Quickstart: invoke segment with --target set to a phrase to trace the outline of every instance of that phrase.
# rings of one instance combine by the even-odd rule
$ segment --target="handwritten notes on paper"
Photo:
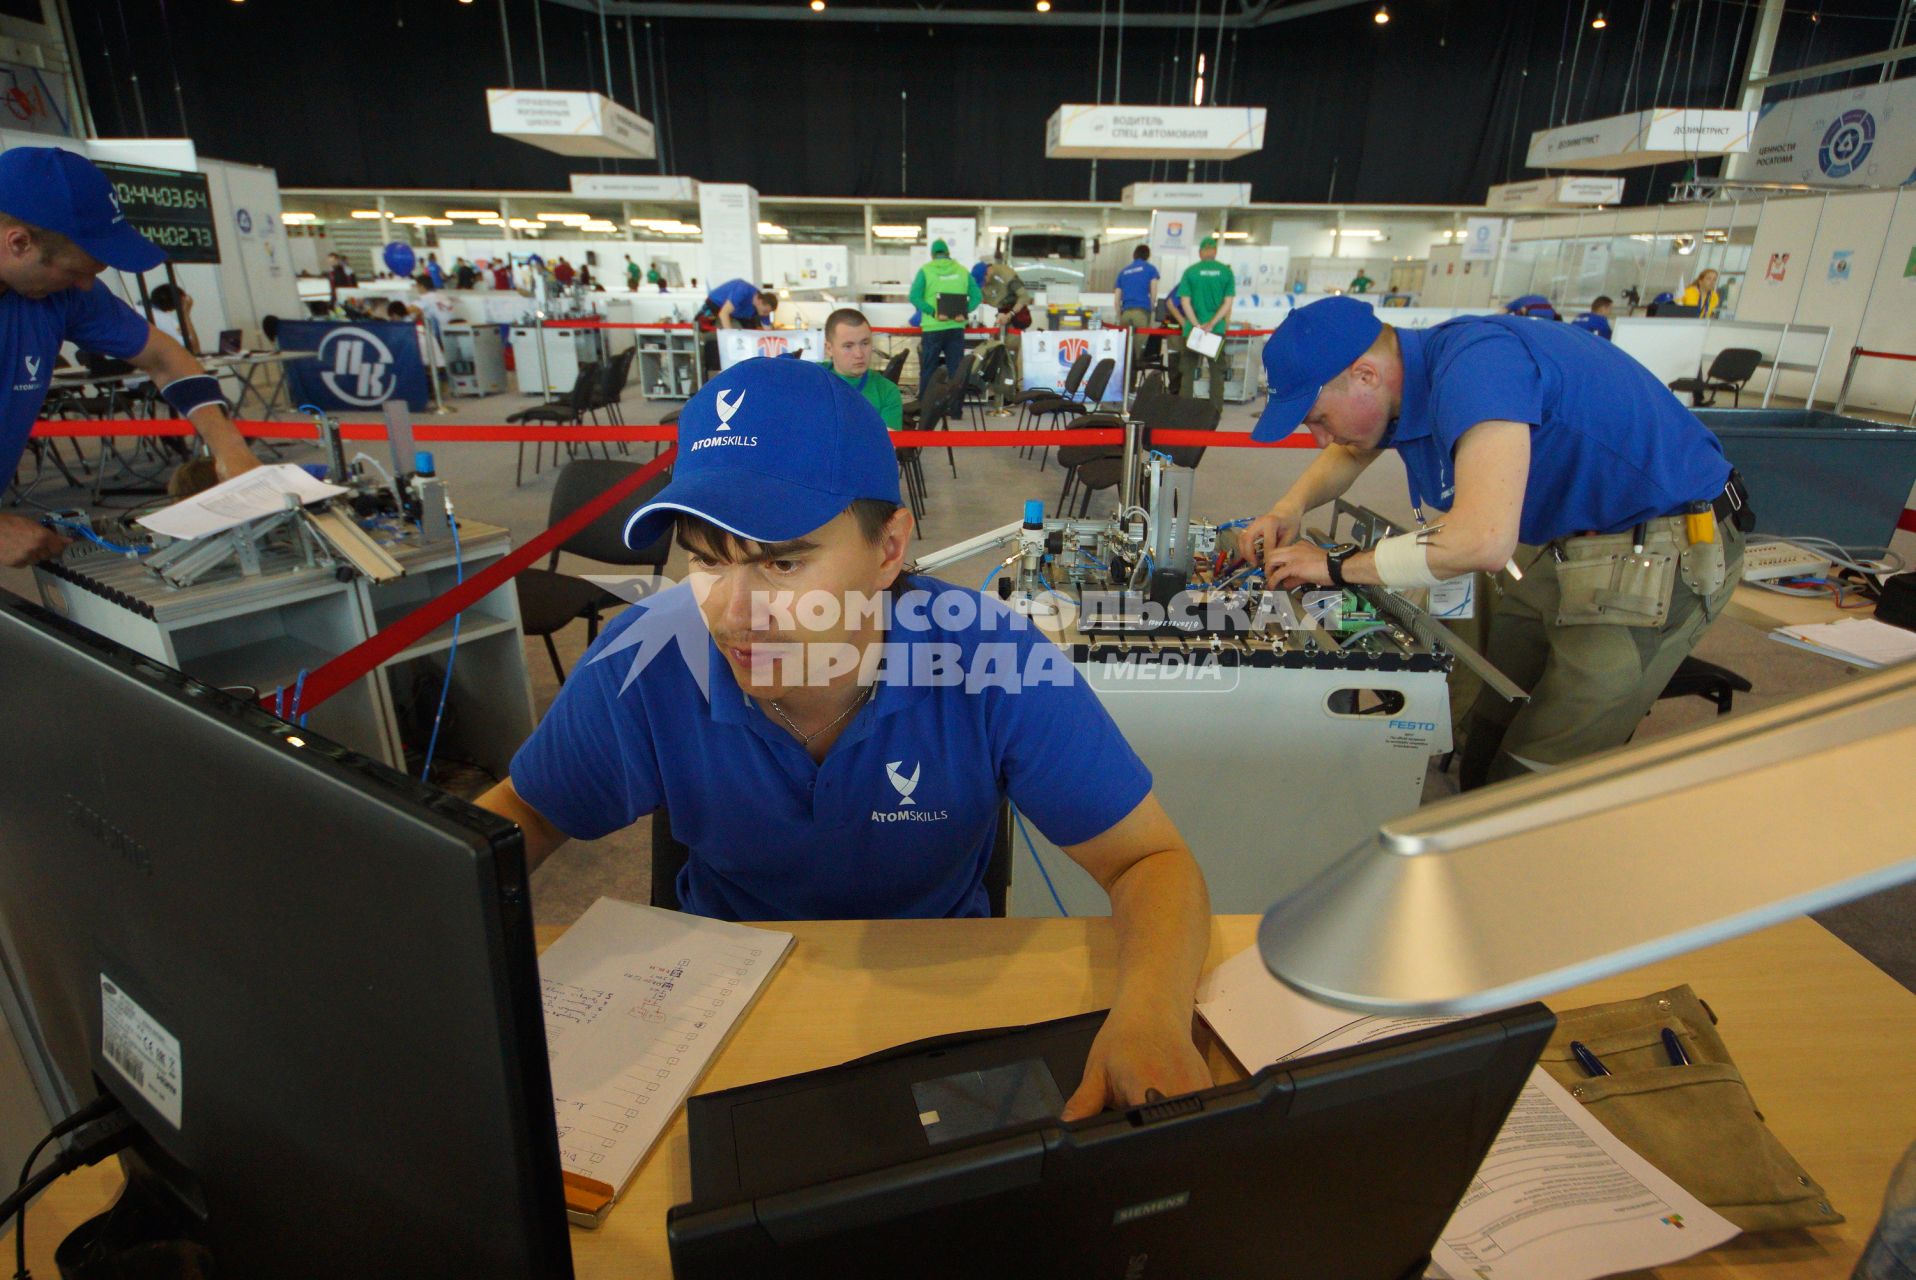
[[[544,1019],[563,1169],[608,1184],[620,1193],[790,947],[792,935],[601,898],[540,958]]]

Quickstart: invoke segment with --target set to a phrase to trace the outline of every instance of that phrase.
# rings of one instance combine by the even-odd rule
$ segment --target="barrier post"
[[[1853,380],[1862,352],[1861,346],[1853,346],[1850,353],[1844,377],[1834,405],[1834,413],[1840,415],[1844,413]]]

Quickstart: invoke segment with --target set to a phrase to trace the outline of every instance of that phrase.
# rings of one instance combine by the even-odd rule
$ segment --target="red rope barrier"
[[[504,424],[415,424],[414,437],[418,443],[470,442],[489,443],[558,442],[676,442],[678,435],[676,425],[538,427]],[[890,433],[895,447],[988,448],[1122,443],[1122,431],[1116,428],[1067,428],[1035,430],[904,430]],[[41,420],[32,433],[38,438],[184,437],[196,434],[190,424],[176,419]],[[1158,445],[1200,445],[1225,448],[1315,447],[1310,435],[1302,432],[1270,445],[1252,441],[1247,433],[1159,429],[1151,432],[1151,442]],[[236,425],[249,438],[316,440],[318,431],[311,422],[243,420]],[[380,442],[388,439],[384,423],[342,423],[342,439],[358,442]]]
[[[1852,350],[1852,356],[1864,356],[1910,362],[1916,362],[1916,354],[1895,353],[1869,350],[1858,347]]]
[[[365,641],[312,671],[305,681],[294,716],[310,711],[506,583],[612,508],[671,463],[676,449],[669,449],[565,518],[455,587],[400,618]],[[260,705],[270,710],[273,699],[263,698]]]

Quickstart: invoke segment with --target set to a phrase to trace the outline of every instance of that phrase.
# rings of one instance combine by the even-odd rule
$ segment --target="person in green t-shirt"
[[[1200,259],[1186,269],[1176,289],[1184,346],[1180,356],[1181,394],[1195,399],[1196,380],[1201,369],[1209,373],[1209,398],[1213,405],[1222,408],[1228,360],[1222,348],[1216,358],[1201,355],[1189,346],[1192,329],[1198,326],[1220,335],[1225,331],[1234,304],[1235,280],[1231,267],[1217,260],[1217,239],[1207,236],[1200,244]]]
[[[625,271],[629,291],[637,291],[642,274],[640,266],[629,255],[625,255]]]
[[[1360,269],[1358,273],[1350,283],[1349,290],[1352,294],[1361,294],[1367,292],[1375,282]]]
[[[873,344],[872,328],[863,313],[855,309],[841,308],[830,314],[825,322],[824,337],[828,364],[836,374],[852,385],[872,404],[889,430],[899,430],[902,425],[902,400],[898,387],[880,373],[870,369]]]
[[[647,282],[654,285],[662,293],[667,292],[667,282],[656,261],[650,264],[645,276]]]
[[[951,377],[957,377],[965,353],[964,334],[966,318],[982,304],[982,294],[978,283],[966,268],[951,259],[947,243],[941,239],[931,244],[932,259],[916,273],[910,291],[910,300],[920,313],[921,353],[919,377],[921,389],[930,387],[933,371],[943,363]],[[941,317],[937,300],[942,295],[961,295],[964,299],[964,314],[954,318]]]

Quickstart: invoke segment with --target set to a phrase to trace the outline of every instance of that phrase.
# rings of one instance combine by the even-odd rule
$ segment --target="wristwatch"
[[[1347,586],[1343,571],[1344,562],[1360,549],[1353,543],[1342,543],[1327,549],[1327,568],[1331,585],[1342,587]]]

